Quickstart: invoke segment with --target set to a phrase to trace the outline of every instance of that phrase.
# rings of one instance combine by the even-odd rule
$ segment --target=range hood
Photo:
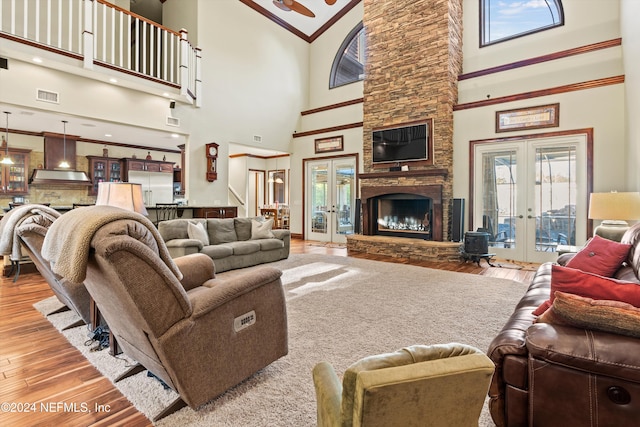
[[[29,182],[30,185],[46,184],[50,185],[61,184],[67,184],[84,185],[88,186],[92,185],[91,181],[84,171],[79,171],[60,169],[34,169]]]

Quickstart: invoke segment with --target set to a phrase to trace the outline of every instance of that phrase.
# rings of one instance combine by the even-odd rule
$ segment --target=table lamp
[[[141,184],[121,182],[100,182],[98,186],[98,192],[96,200],[96,205],[106,205],[118,207],[127,210],[136,212],[146,216],[148,214],[144,205],[144,201],[142,195],[142,188]]]
[[[620,241],[625,232],[630,227],[626,220],[636,220],[640,219],[640,192],[609,192],[607,193],[593,193],[590,195],[589,212],[588,217],[591,219],[602,220],[602,224],[594,229],[594,234],[615,241]]]

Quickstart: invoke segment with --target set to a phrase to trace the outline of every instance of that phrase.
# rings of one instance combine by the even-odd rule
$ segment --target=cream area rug
[[[340,375],[352,363],[366,356],[393,351],[409,345],[457,342],[476,346],[485,352],[492,339],[501,329],[526,289],[526,284],[507,280],[436,270],[414,266],[325,255],[295,254],[285,260],[270,264],[282,270],[287,302],[289,329],[289,354],[268,366],[221,396],[196,410],[187,407],[157,422],[157,426],[211,426],[300,427],[316,425],[316,402],[311,370],[320,361],[330,361]],[[115,384],[137,409],[152,418],[177,396],[172,390],[164,390],[160,383],[143,372]],[[110,356],[107,350],[91,351],[87,344],[87,327],[78,327],[62,332],[106,377],[112,380],[125,370],[130,361]],[[71,311],[47,317],[60,330],[74,320]],[[51,298],[35,304],[37,309],[45,313],[61,303]],[[479,426],[493,426],[485,405]],[[229,271],[219,276],[232,277],[238,271]]]

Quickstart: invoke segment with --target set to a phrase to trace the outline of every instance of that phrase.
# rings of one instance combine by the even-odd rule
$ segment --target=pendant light
[[[63,158],[62,162],[58,165],[59,168],[63,168],[67,169],[71,167],[70,166],[66,159],[66,123],[68,123],[68,121],[64,120],[62,120],[63,126]]]
[[[5,110],[6,118],[6,135],[4,139],[5,150],[5,154],[4,158],[0,161],[0,164],[9,165],[15,164],[14,163],[11,159],[8,153],[8,119],[10,112],[6,111]]]
[[[275,174],[276,178],[275,179],[275,183],[279,184],[283,184],[285,182],[281,179],[283,178],[280,178],[278,168],[278,159],[276,156],[276,169]]]

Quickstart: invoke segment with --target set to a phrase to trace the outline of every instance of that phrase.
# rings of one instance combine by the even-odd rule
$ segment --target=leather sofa
[[[540,266],[527,290],[501,331],[493,340],[487,353],[497,367],[489,391],[491,415],[497,426],[572,426],[631,426],[640,424],[640,338],[598,330],[551,323],[539,323],[532,312],[550,297],[552,267],[554,263],[545,263]],[[630,228],[621,241],[632,245],[626,260],[613,277],[622,280],[640,283],[640,223]],[[562,254],[556,263],[563,266],[576,254]]]
[[[175,258],[194,253],[203,253],[207,255],[214,261],[216,273],[232,270],[285,259],[289,256],[290,248],[290,230],[272,229],[270,238],[257,238],[252,233],[252,220],[265,221],[261,216],[253,218],[197,219],[178,219],[163,221],[158,224],[158,230],[165,242],[171,256]],[[190,237],[188,227],[189,223],[203,225],[207,235],[204,241]]]

